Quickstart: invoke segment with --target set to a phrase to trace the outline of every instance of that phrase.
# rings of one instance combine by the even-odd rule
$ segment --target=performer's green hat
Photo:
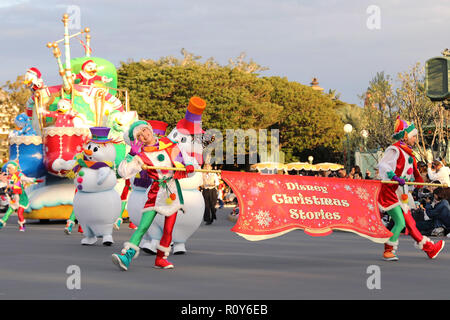
[[[18,169],[20,169],[20,167],[18,163],[19,162],[13,161],[15,160],[11,160],[7,162],[2,166],[2,171],[5,172],[7,171],[7,168],[9,165],[13,165],[14,166]]]
[[[142,120],[138,120],[131,124],[128,130],[124,132],[124,140],[128,145],[132,141],[136,140],[138,132],[145,127],[152,131],[152,126],[146,121]]]

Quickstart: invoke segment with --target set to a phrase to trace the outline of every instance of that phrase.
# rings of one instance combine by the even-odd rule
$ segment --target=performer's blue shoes
[[[67,235],[70,235],[72,231],[72,229],[75,223],[73,222],[75,221],[67,220],[67,222],[66,226],[64,230]]]
[[[136,253],[136,250],[130,248],[130,249],[127,250],[125,254],[114,254],[112,255],[112,259],[113,263],[117,265],[121,270],[127,271],[130,264],[132,260]]]

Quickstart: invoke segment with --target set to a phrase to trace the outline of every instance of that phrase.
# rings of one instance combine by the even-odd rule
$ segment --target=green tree
[[[289,81],[285,78],[277,77],[264,78],[269,81],[274,88],[271,95],[274,103],[283,106],[283,110],[280,115],[279,121],[271,127],[276,128],[280,130],[280,145],[286,156],[286,162],[301,161],[305,161],[309,155],[313,155],[316,161],[334,161],[340,158],[342,148],[343,134],[343,123],[336,111],[338,103],[329,96],[299,83]]]
[[[255,129],[266,128],[276,121],[282,107],[271,102],[270,94],[272,87],[255,73],[242,70],[242,63],[237,66],[219,66],[214,60],[210,59],[203,63],[196,61],[200,58],[183,51],[184,59],[180,60],[172,57],[162,58],[156,61],[152,60],[143,60],[139,62],[122,63],[118,71],[119,87],[128,89],[130,96],[130,106],[139,113],[140,117],[146,119],[158,119],[166,122],[172,127],[184,116],[190,96],[199,96],[207,102],[207,106],[202,118],[203,127],[223,130],[240,128],[245,129],[251,128]]]
[[[0,87],[6,94],[2,102],[5,105],[12,109],[10,110],[15,110],[19,107],[18,113],[25,111],[27,101],[31,95],[30,90],[26,88],[24,84],[23,85],[24,76],[18,76],[15,81],[8,81]]]

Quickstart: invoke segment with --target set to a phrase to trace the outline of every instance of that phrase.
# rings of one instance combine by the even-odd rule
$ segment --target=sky
[[[395,77],[400,72],[406,71],[418,61],[423,65],[428,58],[441,55],[442,50],[450,46],[450,2],[446,0],[425,1],[421,0],[243,0],[126,0],[73,0],[69,1],[41,0],[0,0],[0,84],[14,79],[31,67],[39,68],[47,85],[60,84],[56,61],[46,43],[63,38],[64,29],[61,20],[63,13],[68,12],[73,19],[72,33],[78,32],[77,23],[83,28],[91,28],[93,55],[104,58],[119,66],[121,61],[159,58],[165,56],[182,57],[181,48],[202,57],[201,62],[211,57],[223,65],[245,52],[247,61],[251,59],[269,69],[261,73],[262,76],[282,76],[309,86],[313,77],[317,77],[321,86],[327,91],[334,88],[340,95],[340,99],[346,102],[363,105],[359,95],[363,94],[376,73],[382,71]],[[84,54],[78,41],[73,41],[71,53],[73,58]]]

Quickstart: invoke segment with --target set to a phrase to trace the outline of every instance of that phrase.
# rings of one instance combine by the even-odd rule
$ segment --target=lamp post
[[[367,139],[369,135],[368,131],[364,129],[360,131],[360,133],[363,139],[363,150],[361,151],[367,152]],[[367,163],[369,166],[368,161],[363,161],[363,158],[361,154],[361,164]],[[366,177],[367,179],[367,174],[368,170],[370,172],[369,168],[366,168]]]
[[[366,151],[367,147],[366,149],[366,145],[367,139],[369,134],[367,130],[363,129],[362,131],[361,129],[361,135],[363,139],[364,143],[364,151]]]
[[[350,150],[349,138],[349,134],[352,132],[353,128],[351,124],[345,124],[344,127],[344,132],[346,133],[347,147],[346,153],[347,161],[347,169],[349,172],[350,168],[350,155],[349,148]]]

